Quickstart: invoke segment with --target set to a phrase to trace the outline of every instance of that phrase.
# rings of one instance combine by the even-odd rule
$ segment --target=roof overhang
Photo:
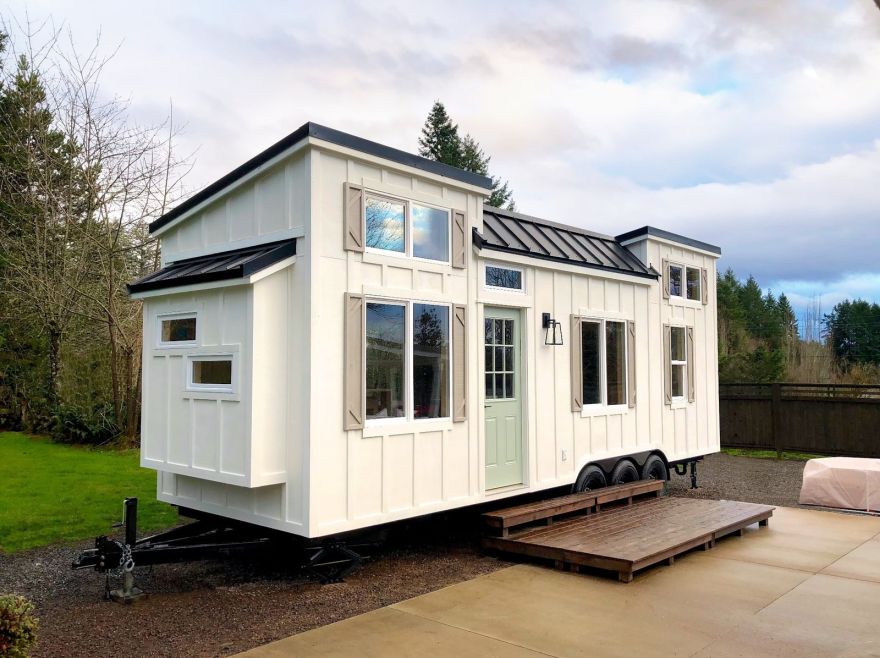
[[[616,240],[622,245],[626,246],[643,240],[650,239],[685,247],[692,250],[700,252],[718,259],[721,255],[721,248],[717,246],[651,226],[647,226],[616,236]]]

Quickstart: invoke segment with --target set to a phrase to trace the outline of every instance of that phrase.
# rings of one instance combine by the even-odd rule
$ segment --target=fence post
[[[771,386],[771,410],[773,443],[777,453],[777,459],[782,459],[783,454],[783,439],[781,425],[781,383],[773,383]]]

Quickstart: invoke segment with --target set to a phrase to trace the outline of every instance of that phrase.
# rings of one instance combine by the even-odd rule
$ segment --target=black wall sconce
[[[542,327],[545,331],[545,345],[556,346],[563,345],[563,339],[561,323],[558,321],[552,318],[550,313],[542,313]]]

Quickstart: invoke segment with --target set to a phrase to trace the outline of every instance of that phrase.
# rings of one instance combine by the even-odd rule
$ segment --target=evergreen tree
[[[823,321],[827,339],[837,359],[845,369],[857,364],[880,364],[880,305],[858,299],[853,301],[846,300],[837,304],[830,314],[825,315]]]

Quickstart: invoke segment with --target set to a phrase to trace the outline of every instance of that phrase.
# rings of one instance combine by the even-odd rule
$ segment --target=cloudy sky
[[[743,276],[754,274],[765,288],[786,292],[798,306],[819,295],[824,311],[846,296],[880,300],[880,13],[873,1],[708,0],[552,2],[331,2],[65,2],[61,0],[30,0],[6,5],[13,14],[64,22],[85,47],[100,29],[105,49],[120,48],[105,73],[106,90],[131,98],[132,114],[145,121],[162,118],[173,100],[176,119],[186,123],[182,148],[199,150],[188,186],[200,188],[309,120],[415,152],[419,130],[434,99],[441,99],[463,131],[472,133],[492,156],[492,172],[509,180],[520,211],[613,234],[650,224],[720,245],[724,251],[722,264]]]

